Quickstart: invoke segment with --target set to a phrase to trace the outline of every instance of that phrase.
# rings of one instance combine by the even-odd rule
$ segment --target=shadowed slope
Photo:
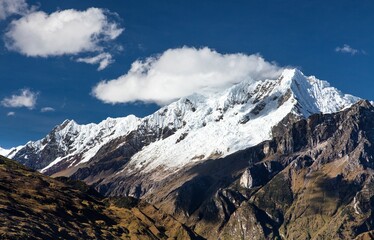
[[[198,237],[170,216],[161,212],[151,205],[128,198],[105,199],[96,192],[81,182],[66,179],[56,180],[29,169],[13,161],[0,156],[0,238],[11,239],[131,239],[165,239],[172,237],[179,239],[193,239]]]

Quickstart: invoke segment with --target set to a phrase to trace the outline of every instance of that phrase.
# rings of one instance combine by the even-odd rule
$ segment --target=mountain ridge
[[[95,158],[103,147],[109,142],[125,138],[132,131],[144,132],[153,136],[139,144],[139,148],[131,157],[131,168],[143,171],[152,171],[158,167],[177,169],[191,163],[228,155],[271,138],[271,127],[278,123],[290,112],[301,117],[307,117],[311,114],[319,112],[329,113],[338,111],[348,107],[359,99],[350,95],[344,94],[332,87],[326,82],[313,77],[307,77],[297,69],[286,69],[279,78],[275,80],[253,81],[248,79],[220,93],[202,95],[196,94],[183,98],[160,109],[154,113],[142,119],[133,116],[115,119],[109,118],[96,125],[78,125],[72,120],[65,121],[44,138],[35,142],[29,142],[25,146],[14,149],[7,156],[48,174],[53,174],[70,167],[71,174]],[[79,138],[87,138],[96,143],[91,146],[88,140],[83,144],[79,143]],[[104,137],[100,136],[100,130],[105,132],[110,136]],[[56,129],[60,129],[63,133],[57,132],[57,137],[52,134]],[[118,123],[111,128],[107,126],[113,121]],[[93,135],[90,130],[94,126],[98,126]],[[255,134],[249,134],[257,129],[263,129]],[[203,143],[197,139],[206,139]],[[63,136],[59,142],[59,135]],[[68,130],[70,125],[74,126]]]

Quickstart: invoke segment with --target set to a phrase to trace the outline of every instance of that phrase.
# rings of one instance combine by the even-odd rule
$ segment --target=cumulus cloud
[[[104,69],[110,64],[114,62],[114,61],[111,54],[107,53],[101,53],[98,55],[93,57],[79,58],[75,61],[79,62],[83,62],[89,64],[99,64],[99,66],[97,70],[100,71]]]
[[[106,60],[98,61],[101,69],[110,63],[110,60],[105,52],[106,47],[122,33],[124,29],[119,26],[116,22],[110,19],[114,14],[102,9],[96,8],[90,8],[85,11],[80,11],[72,9],[54,12],[50,14],[40,11],[30,13],[17,20],[12,21],[7,32],[5,34],[6,47],[10,50],[16,51],[27,56],[36,57],[43,57],[67,55],[75,55],[84,52],[91,52],[102,53],[106,56]]]
[[[21,90],[20,90],[19,94],[15,94],[9,97],[4,98],[1,102],[1,105],[5,107],[11,107],[15,108],[24,107],[31,109],[33,109],[35,107],[37,99],[37,93],[33,92],[28,89],[23,89]]]
[[[8,111],[7,116],[15,116],[15,112],[9,112]]]
[[[152,102],[163,105],[181,97],[187,96],[195,92],[199,93],[206,92],[216,91],[230,86],[246,79],[253,80],[262,80],[268,78],[277,78],[283,70],[275,64],[265,61],[259,54],[247,55],[239,53],[235,54],[221,54],[206,47],[200,49],[184,47],[183,48],[171,49],[155,57],[149,57],[143,61],[139,60],[133,63],[130,70],[125,74],[116,79],[107,81],[103,81],[99,83],[93,88],[92,93],[98,99],[106,103],[122,103],[138,101],[148,102]]]
[[[50,107],[43,107],[43,109],[42,107],[40,111],[43,113],[48,112],[53,112],[56,110],[54,108]]]
[[[365,54],[365,51],[361,50],[360,50],[353,48],[347,44],[345,44],[341,47],[337,47],[335,48],[335,52],[347,53],[348,54],[355,55],[360,53]]]
[[[0,20],[3,20],[10,16],[15,14],[18,15],[22,15],[26,14],[29,10],[28,5],[25,1],[26,0],[0,0]]]

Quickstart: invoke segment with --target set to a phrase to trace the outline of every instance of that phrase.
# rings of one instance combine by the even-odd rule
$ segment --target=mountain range
[[[7,151],[6,155],[28,166],[50,175],[66,170],[71,174],[94,163],[100,154],[100,150],[109,145],[113,148],[120,149],[133,141],[128,166],[121,166],[120,172],[130,168],[134,171],[147,172],[160,168],[166,172],[172,172],[187,165],[226,156],[249,147],[253,146],[271,138],[271,128],[277,124],[290,113],[301,118],[317,113],[330,113],[339,111],[357,102],[359,98],[343,94],[324,81],[319,80],[314,77],[306,77],[298,69],[286,69],[278,79],[261,81],[245,80],[225,91],[216,93],[201,95],[197,94],[183,98],[162,108],[153,114],[142,119],[137,118],[132,115],[122,118],[109,118],[97,124],[78,125],[74,120],[67,120],[53,129],[45,138]]]
[[[112,197],[125,196],[142,200],[174,218],[198,237],[209,239],[369,239],[373,236],[374,217],[371,212],[374,202],[373,179],[374,108],[370,102],[341,92],[324,81],[312,76],[306,76],[297,69],[285,69],[279,78],[259,81],[246,79],[224,91],[192,95],[178,100],[141,119],[134,116],[119,118],[109,118],[97,124],[78,125],[74,120],[67,120],[57,126],[43,139],[7,150],[0,149],[0,153],[42,173],[54,177],[67,177],[87,183],[103,195]]]

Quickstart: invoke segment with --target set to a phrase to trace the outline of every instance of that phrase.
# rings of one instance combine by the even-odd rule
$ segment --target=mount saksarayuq
[[[308,77],[296,69],[286,69],[278,79],[261,81],[245,80],[222,92],[207,94],[196,94],[182,98],[175,102],[163,107],[153,114],[142,119],[137,118],[131,115],[123,118],[109,118],[98,124],[79,125],[74,120],[67,120],[57,126],[43,139],[9,150],[2,150],[4,154],[25,164],[48,174],[52,174],[70,169],[66,175],[71,175],[80,168],[90,166],[101,159],[95,157],[103,146],[114,145],[111,150],[121,148],[133,135],[139,138],[134,151],[127,157],[131,159],[118,168],[116,174],[123,172],[151,172],[156,169],[166,172],[174,172],[186,165],[192,165],[205,160],[223,157],[243,149],[253,146],[271,138],[271,129],[289,114],[302,118],[315,113],[333,113],[346,108],[357,102],[359,98],[342,93],[327,82],[320,80],[313,76]],[[148,136],[144,139],[137,136],[143,133]]]
[[[170,214],[173,218],[204,239],[373,239],[374,161],[374,106],[369,102],[340,92],[324,81],[305,76],[297,69],[287,69],[278,79],[259,81],[246,80],[222,92],[185,97],[142,119],[133,116],[115,119],[108,119],[98,124],[79,125],[73,121],[67,121],[56,127],[43,139],[12,150],[11,155],[20,162],[54,176],[66,176],[86,182],[104,195],[119,197],[128,196],[139,198],[156,206],[151,210]]]

